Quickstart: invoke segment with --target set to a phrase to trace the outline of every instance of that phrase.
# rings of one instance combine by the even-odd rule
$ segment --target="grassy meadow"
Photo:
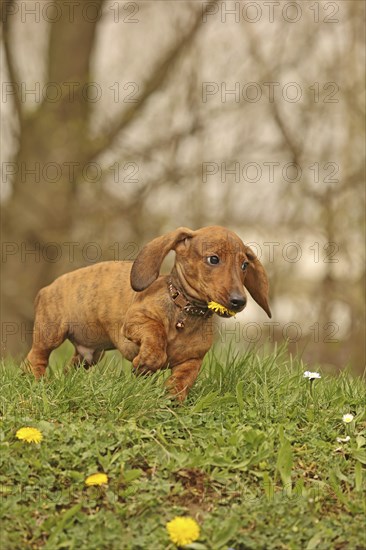
[[[0,462],[1,519],[0,550],[27,549],[110,550],[173,550],[176,546],[169,537],[165,524],[177,516],[190,516],[200,527],[200,537],[185,548],[198,550],[257,549],[306,550],[360,550],[366,548],[364,522],[364,470],[366,459],[365,387],[363,381],[344,372],[336,378],[291,359],[283,348],[266,355],[253,351],[238,355],[232,350],[210,352],[198,379],[186,402],[180,407],[165,396],[163,383],[168,373],[160,373],[146,378],[133,376],[128,363],[115,354],[109,354],[96,366],[88,371],[81,368],[64,373],[65,348],[54,355],[46,378],[38,383],[10,359],[1,365],[1,405]],[[39,445],[17,439],[16,430],[28,426],[39,429],[43,437]],[[86,486],[85,479],[96,472],[106,473],[109,482],[100,486]],[[304,370],[317,370],[323,377],[311,381],[303,376]],[[348,425],[342,419],[348,412],[355,417]]]

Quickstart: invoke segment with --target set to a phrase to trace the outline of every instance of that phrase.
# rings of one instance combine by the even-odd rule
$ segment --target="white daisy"
[[[349,441],[351,439],[350,436],[347,435],[345,438],[337,437],[336,439],[338,443],[345,443]]]
[[[347,424],[351,423],[353,421],[354,417],[352,414],[348,413],[346,414],[344,414],[342,418],[343,422]]]
[[[316,379],[320,379],[321,377],[321,375],[317,372],[315,372],[305,371],[303,376],[311,380]]]

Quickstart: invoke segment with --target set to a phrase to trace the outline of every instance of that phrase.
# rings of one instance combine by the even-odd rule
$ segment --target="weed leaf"
[[[285,489],[288,496],[290,496],[292,491],[291,476],[292,467],[293,463],[293,454],[291,445],[289,440],[287,440],[282,434],[282,441],[279,448],[276,466],[276,468],[280,475],[283,484]]]

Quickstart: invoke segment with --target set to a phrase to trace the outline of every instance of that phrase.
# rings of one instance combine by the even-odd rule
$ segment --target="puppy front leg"
[[[198,375],[202,363],[202,359],[192,359],[172,367],[172,374],[166,383],[166,385],[171,395],[175,397],[181,402],[185,400],[191,387],[192,387]]]
[[[138,373],[154,372],[159,369],[164,368],[167,364],[167,356],[166,352],[167,344],[167,337],[163,324],[156,320],[149,318],[144,315],[136,315],[124,325],[123,330],[124,336],[139,346],[139,352],[132,362],[134,367]]]

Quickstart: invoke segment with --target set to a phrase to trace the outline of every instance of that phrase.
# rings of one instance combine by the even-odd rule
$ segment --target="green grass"
[[[185,404],[178,407],[165,396],[163,388],[165,373],[146,378],[135,378],[118,356],[110,355],[88,372],[81,368],[64,375],[62,367],[64,351],[55,356],[46,379],[38,383],[10,360],[1,365],[1,523],[0,546],[2,550],[35,548],[58,549],[138,549],[155,550],[176,548],[169,540],[164,524],[175,516],[187,515],[197,519],[201,529],[200,539],[190,548],[203,549],[322,549],[365,549],[364,528],[363,469],[366,461],[365,389],[362,381],[346,373],[336,377],[325,375],[311,383],[303,377],[303,371],[309,368],[296,361],[292,362],[284,350],[264,356],[251,352],[238,356],[229,351],[209,354],[198,380]],[[15,433],[22,426],[33,426],[41,430],[45,439],[38,445],[16,440]],[[97,471],[107,473],[109,481],[108,487],[85,487],[85,477]],[[342,415],[350,412],[356,417],[351,425],[344,425]],[[348,443],[337,443],[336,437],[352,436]]]

